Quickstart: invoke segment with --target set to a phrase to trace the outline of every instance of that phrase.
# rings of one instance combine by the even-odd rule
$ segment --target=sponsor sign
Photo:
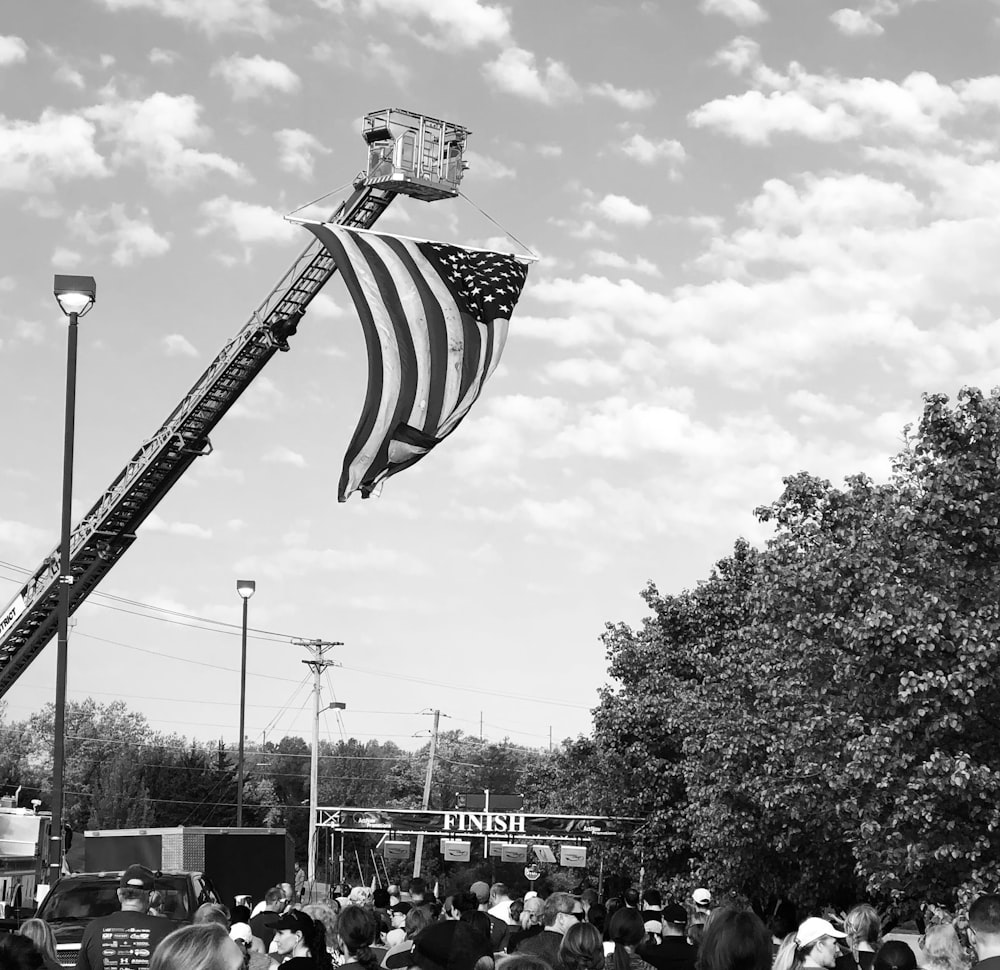
[[[573,867],[578,868],[586,866],[587,851],[586,846],[560,845],[560,865],[568,867]]]
[[[470,862],[470,857],[471,843],[464,840],[448,840],[442,839],[440,844],[443,860],[449,862]]]
[[[383,845],[383,851],[385,860],[390,861],[407,861],[410,857],[410,850],[411,846],[409,841],[386,841]]]
[[[502,862],[523,863],[527,861],[527,846],[522,844],[503,844],[501,847],[501,853],[500,858]]]
[[[4,611],[0,616],[0,636],[3,636],[13,625],[21,614],[24,612],[25,606],[23,595],[19,594],[14,600]]]

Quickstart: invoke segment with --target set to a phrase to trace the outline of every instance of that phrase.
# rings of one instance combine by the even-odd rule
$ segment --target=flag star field
[[[0,609],[58,543],[67,327],[51,293],[54,272],[95,276],[98,302],[80,323],[73,510],[77,522],[285,275],[340,203],[367,160],[361,117],[396,106],[470,129],[462,197],[443,201],[395,200],[374,227],[402,241],[344,243],[410,265],[454,262],[433,292],[463,294],[456,309],[442,303],[430,325],[461,327],[477,353],[434,398],[415,376],[395,438],[365,437],[376,469],[407,465],[368,500],[338,501],[338,486],[369,385],[366,333],[342,272],[314,299],[285,352],[276,355],[211,435],[211,445],[140,527],[137,541],[73,618],[68,697],[123,702],[159,730],[234,745],[238,729],[241,609],[236,579],[257,582],[248,610],[247,737],[257,740],[312,733],[306,652],[293,638],[336,640],[322,698],[348,707],[322,716],[322,737],[394,740],[407,749],[426,743],[429,709],[442,711],[442,728],[537,747],[585,733],[606,674],[602,633],[608,623],[641,623],[647,583],[666,593],[697,585],[740,536],[762,544],[769,534],[752,511],[780,494],[783,476],[805,470],[838,482],[857,471],[884,479],[926,393],[997,385],[1000,371],[1000,4],[994,0],[505,0],[41,0],[6,5],[0,27],[0,428]],[[54,699],[54,643],[3,697],[4,717],[21,719]],[[477,251],[539,255],[525,277],[523,264]]]

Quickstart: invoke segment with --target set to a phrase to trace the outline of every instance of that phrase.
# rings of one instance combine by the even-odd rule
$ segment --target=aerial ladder
[[[138,528],[196,459],[211,452],[210,433],[277,351],[286,351],[309,304],[336,271],[335,263],[316,239],[307,246],[237,334],[230,339],[155,434],[143,442],[131,460],[72,531],[70,539],[70,613],[75,611],[134,542]],[[468,129],[399,108],[386,108],[364,116],[362,134],[368,150],[368,166],[353,182],[353,191],[327,221],[353,228],[370,228],[398,194],[429,201],[456,197],[466,164],[463,159]],[[0,698],[4,695],[48,643],[57,629],[61,549],[54,549],[0,614]]]

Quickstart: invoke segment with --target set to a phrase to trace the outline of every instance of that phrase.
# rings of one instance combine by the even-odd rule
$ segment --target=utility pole
[[[313,692],[314,698],[314,709],[310,771],[310,792],[307,869],[307,877],[311,884],[315,884],[316,874],[318,795],[318,758],[321,674],[327,667],[337,665],[335,661],[325,659],[326,652],[336,646],[342,646],[343,642],[294,639],[292,644],[306,647],[312,654],[310,659],[301,661],[312,669],[314,680]]]
[[[424,812],[429,808],[429,804],[438,734],[439,722],[441,714],[440,710],[433,710],[434,720],[428,759],[422,805]],[[423,834],[417,834],[413,873],[413,877],[419,876],[421,867],[423,844]]]

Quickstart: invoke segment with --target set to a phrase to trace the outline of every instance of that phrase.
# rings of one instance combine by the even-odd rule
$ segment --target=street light
[[[240,700],[238,756],[237,818],[236,823],[237,827],[242,827],[243,817],[244,744],[245,722],[245,696],[247,641],[248,600],[254,594],[256,585],[254,580],[237,580],[236,589],[243,602],[242,613],[242,639],[241,662]]]
[[[70,599],[70,587],[73,583],[70,550],[77,351],[78,319],[90,310],[96,299],[96,284],[93,277],[62,275],[54,276],[54,294],[63,312],[69,319],[68,333],[64,441],[63,484],[61,518],[56,679],[54,722],[53,787],[52,813],[49,837],[49,886],[53,885],[61,873],[62,863],[64,798],[65,719]]]
[[[313,739],[310,766],[310,786],[308,840],[307,876],[311,884],[315,886],[318,864],[317,824],[318,804],[318,755],[319,733],[319,718],[324,709],[320,707],[318,685],[315,693],[316,703],[314,714]],[[324,710],[346,710],[346,702],[330,702]]]

